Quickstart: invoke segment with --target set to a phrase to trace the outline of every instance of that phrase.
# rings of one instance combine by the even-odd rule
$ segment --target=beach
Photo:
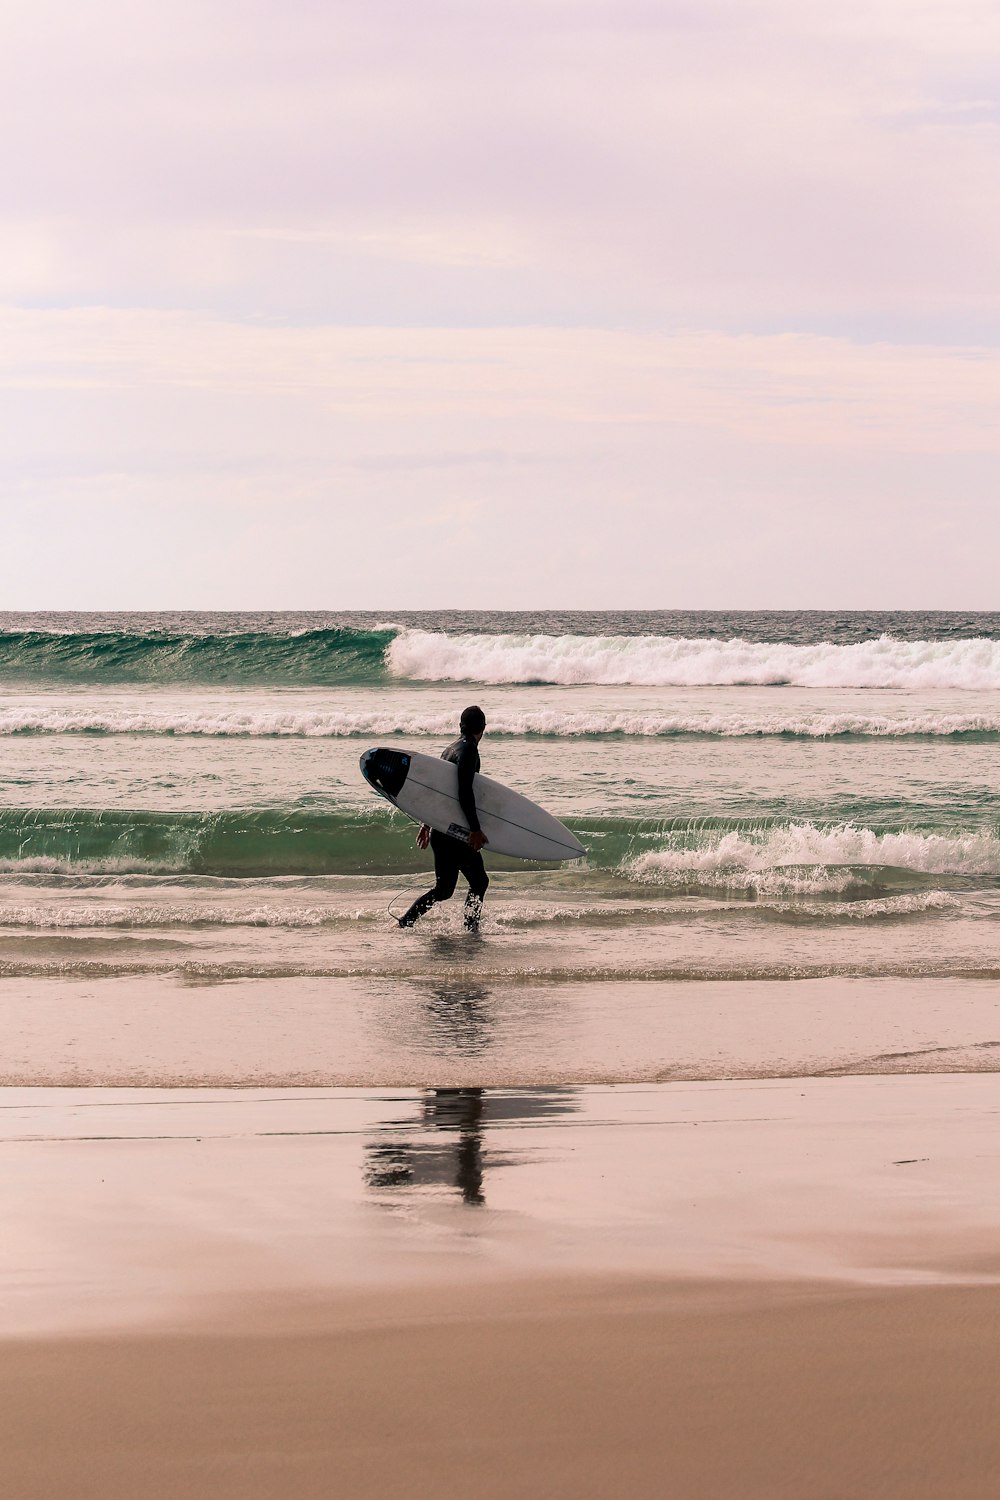
[[[993,1077],[937,1075],[494,1091],[8,1090],[1,1125],[11,1235],[4,1239],[3,1491],[15,1496],[227,1495],[434,1493],[441,1484],[473,1485],[483,1493],[688,1495],[937,1497],[989,1494],[1000,1451],[995,1413],[1000,1215],[995,1192],[997,1091]]]
[[[1000,617],[831,615],[5,617],[0,635],[4,764],[0,826],[0,1141],[8,1227],[0,1245],[1,1493],[16,1500],[130,1496],[430,1495],[457,1483],[488,1495],[674,1495],[679,1500],[979,1500],[993,1490],[1000,1452],[995,1406],[1000,1214],[995,1190],[1000,1104],[1000,833],[996,821]],[[470,701],[486,708],[483,768],[562,817],[588,851],[581,863],[538,867],[487,855],[491,884],[480,932],[464,933],[460,897],[402,933],[393,919],[431,879],[411,826],[361,781],[358,756],[378,742],[439,754]]]
[[[262,1336],[246,1330],[34,1344],[3,1352],[4,1452],[7,1492],[32,1500],[53,1495],[215,1497],[346,1494],[431,1496],[455,1484],[495,1498],[511,1493],[598,1497],[618,1493],[793,1500],[802,1495],[977,1499],[991,1492],[998,1460],[995,1415],[997,1302],[980,1288],[861,1293],[798,1288],[694,1286],[641,1288],[547,1286],[493,1296],[320,1307],[311,1331]]]

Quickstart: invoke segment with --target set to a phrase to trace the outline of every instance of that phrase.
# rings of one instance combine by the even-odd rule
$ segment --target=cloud
[[[523,423],[632,429],[646,424],[745,434],[764,445],[807,444],[822,448],[884,448],[923,452],[1000,451],[1000,352],[989,348],[868,344],[808,335],[731,335],[712,331],[665,334],[589,329],[415,329],[287,328],[232,323],[190,314],[91,310],[0,312],[0,388],[42,393],[94,391],[113,409],[124,396],[151,414],[163,404],[190,410],[189,430],[201,431],[197,413],[203,404],[230,412],[226,442],[244,425],[241,442],[253,446],[268,411],[293,406],[301,414],[381,428],[386,452],[398,424],[437,423],[457,438],[466,424],[496,423],[512,429]],[[183,447],[187,431],[181,427],[173,440]],[[448,450],[454,458],[463,448],[454,441]]]
[[[15,515],[6,539],[22,558],[10,604],[256,605],[585,604],[991,604],[997,543],[1000,210],[996,111],[1000,16],[992,0],[524,0],[488,5],[445,0],[92,0],[7,0],[0,25],[0,390],[0,478]]]
[[[9,141],[3,210],[8,226],[50,236],[43,267],[20,284],[25,299],[202,308],[310,322],[673,324],[749,328],[868,330],[951,319],[960,338],[977,316],[996,328],[995,266],[1000,252],[997,133],[981,128],[984,75],[1000,40],[995,14],[976,0],[880,0],[822,8],[786,0],[703,0],[697,5],[510,0],[504,7],[390,3],[153,5],[151,0],[102,0],[83,11],[60,0],[11,0],[0,74]]]
[[[0,321],[0,385],[8,418],[0,432],[0,463],[15,524],[8,541],[22,560],[8,587],[9,606],[394,607],[661,604],[665,598],[693,606],[987,606],[1000,527],[994,496],[1000,477],[1000,353],[990,349],[873,345],[805,335],[645,334],[599,329],[373,329],[264,327],[181,314],[92,309],[7,313]]]

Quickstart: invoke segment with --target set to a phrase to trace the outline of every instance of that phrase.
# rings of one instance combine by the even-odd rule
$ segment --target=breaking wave
[[[398,681],[576,685],[696,686],[789,685],[807,688],[959,689],[983,691],[1000,689],[1000,640],[985,637],[909,640],[888,635],[847,643],[824,641],[805,643],[660,635],[510,634],[464,633],[390,626],[368,629],[342,626],[287,632],[261,630],[206,633],[158,630],[9,630],[0,632],[0,681],[296,685],[379,684]]]
[[[873,886],[888,886],[923,877],[960,877],[995,879],[1000,876],[1000,838],[992,828],[966,834],[947,835],[906,831],[882,832],[848,823],[826,828],[811,822],[792,822],[746,829],[736,828],[698,833],[680,830],[667,833],[658,847],[628,858],[623,871],[636,881],[690,889],[736,891],[765,895],[843,894]]]
[[[410,630],[399,633],[387,647],[386,658],[393,676],[414,680],[567,685],[704,686],[795,686],[809,688],[955,689],[992,690],[1000,689],[1000,641],[984,638],[941,641],[906,641],[887,636],[846,645],[823,642],[812,645],[654,636],[582,636],[457,634]]]

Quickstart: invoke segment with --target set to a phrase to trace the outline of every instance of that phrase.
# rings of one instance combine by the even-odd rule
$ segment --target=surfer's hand
[[[429,845],[431,829],[428,825],[424,824],[419,827],[416,837],[416,842],[419,849],[426,849]]]
[[[470,832],[469,841],[470,847],[474,852],[478,852],[488,841],[486,835],[480,830]]]

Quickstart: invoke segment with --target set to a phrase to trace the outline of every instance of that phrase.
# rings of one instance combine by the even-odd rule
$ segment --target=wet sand
[[[715,1500],[985,1500],[1000,1473],[1000,1202],[996,1193],[1000,1080],[981,1074],[778,1080],[510,1090],[298,1090],[6,1089],[0,1099],[0,1141],[8,1230],[0,1244],[0,1493],[12,1500],[354,1496],[430,1496],[457,1485],[484,1496],[631,1496]]]
[[[982,1074],[779,1080],[511,1090],[5,1090],[0,1121],[6,1224],[0,1243],[0,1335],[199,1322],[226,1297],[338,1296],[347,1292],[576,1276],[909,1282],[1000,1271],[999,1079]]]

